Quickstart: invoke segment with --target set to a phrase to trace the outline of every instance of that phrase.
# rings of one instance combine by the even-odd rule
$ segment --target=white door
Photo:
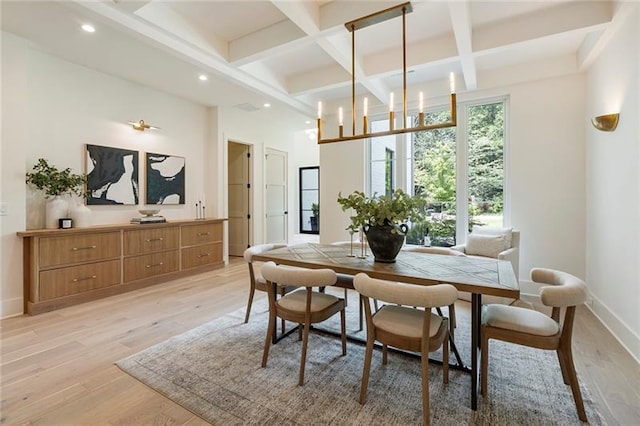
[[[229,243],[229,255],[234,256],[242,256],[246,248],[249,247],[250,213],[250,206],[249,202],[250,198],[251,185],[249,172],[250,168],[250,147],[244,144],[229,142],[228,145],[228,221]]]
[[[287,181],[287,153],[285,152],[267,148],[265,156],[265,172],[266,176],[265,181],[265,201],[266,221],[265,226],[266,232],[265,243],[287,243],[288,230],[287,227],[288,222]]]

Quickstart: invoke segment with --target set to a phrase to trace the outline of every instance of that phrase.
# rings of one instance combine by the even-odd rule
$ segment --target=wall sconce
[[[142,131],[143,132],[147,129],[161,129],[158,127],[147,124],[144,120],[140,120],[136,122],[132,121],[128,121],[128,124],[131,124],[134,130]]]
[[[619,112],[614,114],[610,114],[594,117],[591,121],[594,127],[599,130],[609,132],[614,131],[617,127],[619,119]]]

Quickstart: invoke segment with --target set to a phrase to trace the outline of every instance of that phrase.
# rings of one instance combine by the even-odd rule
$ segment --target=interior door
[[[249,247],[250,213],[250,207],[249,203],[250,197],[251,185],[249,172],[250,168],[250,146],[244,144],[229,142],[228,145],[228,221],[229,243],[229,256],[242,256],[246,248]]]
[[[287,163],[288,157],[286,152],[275,150],[268,147],[265,152],[265,209],[266,213],[265,234],[265,243],[287,243],[288,237],[288,231],[287,168]]]

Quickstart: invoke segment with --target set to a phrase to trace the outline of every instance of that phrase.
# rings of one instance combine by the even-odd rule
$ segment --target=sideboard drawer
[[[119,284],[121,278],[120,259],[110,261],[94,263],[83,265],[56,269],[40,272],[39,286],[40,300],[46,300],[71,295],[110,286]]]
[[[108,233],[95,233],[80,235],[73,235],[54,237],[44,237],[40,239],[39,246],[39,264],[40,268],[44,268],[57,265],[61,265],[112,258],[121,256],[120,237],[120,232],[110,232]]]
[[[128,282],[163,274],[171,272],[178,271],[179,267],[179,254],[178,250],[171,251],[146,255],[130,257],[124,259],[124,281]]]
[[[182,246],[184,247],[221,241],[222,239],[222,223],[214,223],[212,224],[182,225]]]
[[[212,244],[209,244],[182,249],[182,269],[188,269],[194,267],[222,261],[222,243],[216,243]]]
[[[179,231],[177,226],[175,227],[167,227],[147,229],[133,230],[124,232],[124,254],[125,256],[156,252],[178,248],[178,241]]]

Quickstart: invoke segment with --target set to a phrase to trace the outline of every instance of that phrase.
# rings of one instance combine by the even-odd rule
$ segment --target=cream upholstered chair
[[[269,323],[262,360],[262,367],[266,367],[270,347],[277,317],[303,325],[303,339],[298,385],[303,386],[309,332],[311,324],[322,322],[340,311],[341,319],[342,355],[346,355],[345,301],[335,296],[314,291],[311,287],[320,287],[333,285],[336,281],[336,275],[334,271],[329,269],[310,269],[298,268],[294,269],[276,265],[272,262],[266,262],[262,268],[262,273],[268,285],[269,299]],[[302,287],[278,299],[275,298],[273,283]]]
[[[459,251],[444,247],[436,247],[414,246],[405,246],[402,250],[406,251],[433,254],[455,256],[466,256],[465,254]],[[456,326],[455,309],[455,304],[453,303],[448,306],[448,310],[450,326],[450,331],[453,337]],[[436,309],[439,315],[443,316],[441,308],[437,307]]]
[[[286,247],[286,244],[262,244],[250,247],[245,250],[243,256],[248,265],[250,277],[250,290],[244,322],[247,323],[249,319],[254,295],[256,290],[267,291],[267,284],[261,273],[254,268],[253,256],[270,250]],[[279,286],[279,293],[282,296],[295,288],[287,288],[284,286]],[[282,319],[282,331],[284,334],[285,328],[285,321]]]
[[[583,303],[587,296],[587,288],[583,281],[567,273],[550,269],[534,268],[531,272],[532,281],[549,285],[542,288],[540,292],[542,304],[553,308],[550,317],[540,312],[512,306],[498,305],[488,305],[483,312],[481,355],[481,393],[487,396],[489,339],[495,339],[536,348],[556,351],[562,373],[564,384],[570,384],[579,419],[586,422],[587,420],[572,356],[572,331],[576,306]],[[564,319],[560,321],[561,308],[565,308]]]
[[[448,369],[449,347],[446,342],[449,332],[449,319],[431,313],[431,308],[452,305],[457,298],[457,290],[450,284],[426,286],[393,282],[371,278],[367,274],[359,273],[354,278],[354,286],[364,300],[365,313],[367,325],[367,341],[359,404],[365,404],[373,350],[375,341],[383,344],[383,364],[387,364],[387,347],[390,346],[409,351],[421,352],[421,362],[423,413],[423,424],[429,424],[429,364],[428,355],[442,346],[443,370],[443,382],[448,384]],[[369,298],[392,303],[381,307],[376,313],[372,314]],[[425,310],[411,308],[413,306],[421,307]]]
[[[505,228],[473,225],[471,233],[467,235],[467,240],[465,244],[453,246],[452,249],[463,253],[469,256],[487,257],[510,261],[516,278],[519,279],[519,259],[520,231],[510,228]],[[483,296],[483,303],[488,303],[517,304],[524,307],[532,308],[532,304],[509,298],[493,296]],[[471,295],[466,292],[460,292],[460,299],[471,301]]]

